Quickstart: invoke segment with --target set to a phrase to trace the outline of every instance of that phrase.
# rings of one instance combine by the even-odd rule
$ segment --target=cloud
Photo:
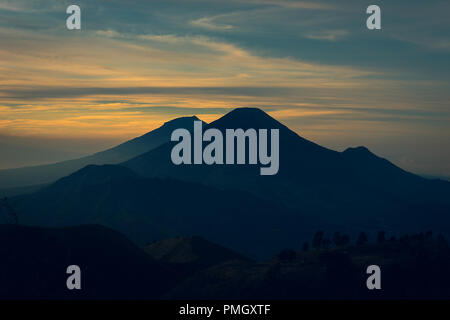
[[[106,37],[115,38],[120,37],[123,35],[118,32],[114,30],[109,29],[107,30],[99,30],[94,33],[99,36]]]
[[[6,2],[1,2],[0,5],[0,10],[12,11],[21,12],[25,9],[24,7],[17,4],[18,3]]]
[[[322,2],[318,1],[298,1],[276,0],[248,0],[249,3],[264,5],[269,5],[276,6],[293,9],[298,9],[321,10],[331,10],[336,8],[336,6],[329,3]]]
[[[190,23],[192,26],[199,27],[211,30],[225,31],[233,29],[233,25],[223,25],[214,23],[214,17],[204,17],[206,18],[202,18],[195,20],[191,21]]]
[[[310,39],[318,40],[335,41],[342,39],[349,35],[349,32],[346,30],[330,30],[321,32],[318,33],[306,34],[306,37]]]

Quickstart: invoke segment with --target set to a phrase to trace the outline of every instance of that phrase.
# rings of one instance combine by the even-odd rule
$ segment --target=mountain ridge
[[[42,185],[51,183],[88,165],[97,164],[97,165],[108,164],[118,164],[150,150],[170,140],[170,134],[175,128],[184,127],[189,129],[193,126],[193,122],[199,119],[195,116],[189,117],[181,117],[166,122],[161,126],[140,136],[124,142],[116,146],[100,152],[84,157],[76,159],[63,161],[51,164],[10,169],[6,169],[0,170],[0,189],[8,189]]]
[[[349,148],[342,152],[330,150],[303,138],[261,110],[254,108],[240,108],[232,111],[208,125],[203,129],[216,128],[222,131],[228,128],[234,129],[239,128],[246,129],[251,128],[258,129],[263,128],[267,129],[276,128],[280,130],[280,168],[277,176],[267,178],[255,177],[256,166],[244,165],[240,166],[212,165],[185,165],[177,166],[172,164],[170,158],[170,152],[175,143],[170,141],[156,148],[120,164],[133,170],[143,176],[169,177],[212,185],[218,187],[224,187],[249,189],[248,183],[239,184],[234,181],[227,182],[226,177],[234,172],[243,182],[246,178],[251,182],[268,180],[275,181],[281,177],[288,179],[293,177],[311,182],[332,178],[336,180],[355,179],[362,179],[358,162],[374,165],[388,174],[385,178],[406,179],[414,186],[425,182],[423,178],[408,172],[398,167],[387,160],[377,156],[364,147]],[[374,174],[371,178],[376,179]],[[359,183],[366,183],[364,180]]]

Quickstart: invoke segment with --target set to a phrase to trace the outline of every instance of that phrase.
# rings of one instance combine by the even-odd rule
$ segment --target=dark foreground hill
[[[209,242],[199,237],[168,239],[153,243],[144,250],[135,245],[120,233],[98,225],[89,225],[60,228],[43,228],[12,225],[0,225],[0,261],[0,299],[160,299],[179,282],[191,275],[208,267],[227,261],[248,261],[250,260],[228,249]],[[78,265],[81,270],[81,290],[67,290],[66,281],[69,276],[66,272],[68,265]]]
[[[261,263],[238,260],[225,262],[197,272],[175,286],[164,298],[171,299],[317,299],[450,299],[450,293],[450,250],[446,240],[426,238],[422,234],[400,239],[354,246],[347,246],[293,253],[293,255],[281,255],[270,261]],[[381,290],[368,290],[366,283],[369,276],[366,271],[369,265],[378,265],[381,271]]]
[[[450,249],[445,239],[440,236],[434,239],[429,235],[422,234],[379,242],[302,251],[285,250],[273,259],[265,262],[254,262],[224,248],[197,237],[169,239],[154,243],[147,248],[148,253],[134,245],[119,233],[100,226],[93,225],[65,228],[40,228],[9,225],[1,225],[0,230],[0,259],[0,299],[181,299],[384,299],[450,299]],[[369,291],[365,284],[368,277],[366,270],[369,265],[378,265],[381,269],[381,290]],[[81,268],[81,291],[67,290],[67,266],[76,264]]]
[[[0,225],[0,255],[1,259],[0,268],[0,299],[83,299],[100,298],[104,299],[157,298],[172,285],[172,277],[161,265],[134,244],[119,233],[97,225],[90,225],[57,229],[40,228],[9,225]],[[68,290],[66,286],[67,277],[66,270],[69,265],[78,265],[81,269],[81,284],[82,290]]]

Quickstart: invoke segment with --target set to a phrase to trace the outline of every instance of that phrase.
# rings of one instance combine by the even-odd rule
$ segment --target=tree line
[[[307,241],[302,244],[301,252],[325,250],[333,248],[343,248],[352,245],[349,235],[338,232],[333,233],[332,237],[327,236],[324,231],[317,231],[314,235],[311,244]],[[394,235],[387,239],[385,231],[379,231],[376,236],[376,240],[374,244],[392,243],[398,241],[407,244],[415,243],[419,244],[424,243],[427,241],[433,241],[433,234],[431,230],[424,233],[419,233],[411,235],[404,235],[398,238]],[[284,261],[293,261],[297,255],[297,252],[293,249],[283,249],[277,256],[278,259]],[[369,243],[368,235],[364,232],[360,232],[354,244],[357,246],[362,246]],[[440,233],[436,238],[437,244],[441,247],[448,248],[448,243],[445,237]]]

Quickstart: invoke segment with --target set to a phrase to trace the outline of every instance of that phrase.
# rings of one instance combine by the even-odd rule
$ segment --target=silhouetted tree
[[[409,237],[410,239],[409,235],[402,235],[404,236],[400,237],[400,241],[404,243],[408,243],[409,241]]]
[[[425,236],[423,232],[419,233],[417,236],[417,240],[418,238],[419,242],[424,242],[425,240]]]
[[[312,245],[313,248],[315,249],[319,249],[323,246],[322,245],[324,233],[323,231],[317,231],[313,238]]]
[[[359,235],[359,236],[356,243],[358,245],[365,245],[363,244],[367,243],[368,239],[367,235],[363,232],[362,231]]]
[[[309,250],[309,243],[308,242],[304,242],[302,249],[303,252],[304,250],[304,252]]]
[[[394,242],[398,239],[394,236],[392,236],[390,239],[391,242]]]
[[[341,238],[340,244],[341,242],[341,246],[347,246],[350,242],[350,238],[349,236],[345,234],[345,236],[344,234]]]
[[[385,233],[384,231],[380,231],[379,233],[378,231],[377,242],[379,243],[383,243],[385,240]]]
[[[327,238],[323,240],[322,243],[322,247],[326,249],[330,248],[331,244],[331,240]]]
[[[333,243],[337,246],[345,246],[349,244],[350,239],[348,235],[341,235],[340,232],[335,232],[333,236]]]
[[[333,240],[333,242],[336,246],[340,246],[341,244],[341,237],[340,232],[335,232],[333,235],[332,242]]]
[[[284,249],[278,254],[278,258],[282,261],[292,262],[295,258],[296,257],[296,253],[294,250],[290,249]]]
[[[437,237],[437,242],[440,247],[446,248],[448,247],[448,243],[445,237],[440,233]]]
[[[433,239],[432,232],[433,231],[427,231],[425,236],[426,240],[431,240]]]

